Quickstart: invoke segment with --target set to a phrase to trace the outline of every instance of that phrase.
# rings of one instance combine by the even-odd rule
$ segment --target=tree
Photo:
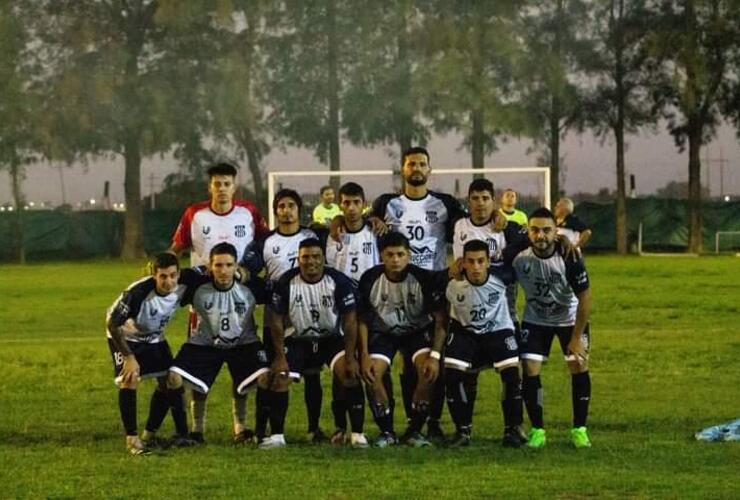
[[[737,49],[740,38],[740,18],[737,4],[732,0],[666,0],[661,2],[652,43],[653,54],[662,65],[663,77],[653,92],[657,108],[661,109],[668,122],[668,128],[681,152],[688,146],[689,220],[689,252],[699,253],[702,249],[701,178],[700,149],[715,133],[721,118],[720,105],[725,97],[721,94],[727,90],[726,79],[734,78],[737,82],[737,74],[731,74],[728,60]]]
[[[517,2],[441,2],[434,2],[428,7],[422,32],[426,34],[425,43],[427,52],[420,72],[424,80],[422,87],[426,93],[425,111],[431,118],[438,131],[456,130],[464,135],[464,146],[470,150],[472,168],[483,168],[486,155],[497,149],[496,139],[501,135],[520,132],[522,128],[521,112],[517,100],[518,96],[513,79],[514,64],[521,50],[518,35]]]
[[[625,172],[625,135],[636,133],[641,126],[656,121],[651,109],[650,94],[651,75],[655,74],[650,66],[646,46],[650,16],[644,0],[601,0],[595,19],[595,48],[600,56],[587,62],[587,67],[592,77],[596,78],[596,86],[586,100],[587,120],[598,138],[613,135],[616,145],[616,237],[618,254],[627,254],[628,246]]]
[[[551,172],[551,199],[556,200],[560,195],[561,156],[560,141],[570,129],[581,129],[583,122],[583,88],[576,82],[583,81],[583,61],[596,57],[592,51],[592,43],[586,36],[589,31],[583,27],[589,26],[589,2],[582,0],[534,1],[525,12],[523,24],[524,39],[526,54],[519,66],[518,82],[522,87],[522,99],[527,113],[529,134],[537,145],[544,145]]]

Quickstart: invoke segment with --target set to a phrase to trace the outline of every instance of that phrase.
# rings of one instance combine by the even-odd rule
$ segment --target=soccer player
[[[325,226],[329,226],[334,218],[341,213],[338,204],[333,203],[335,198],[334,189],[330,186],[327,185],[322,187],[320,191],[320,203],[313,209],[312,219],[314,223]]]
[[[350,440],[352,447],[368,447],[367,440],[363,432],[364,418],[364,396],[359,380],[359,365],[356,357],[357,337],[356,297],[350,280],[340,272],[325,266],[325,257],[322,244],[318,239],[306,239],[299,244],[299,267],[288,271],[281,277],[274,290],[273,296],[272,335],[274,358],[272,364],[274,398],[271,402],[270,423],[273,434],[261,443],[259,447],[267,449],[285,446],[283,431],[288,402],[288,391],[291,378],[297,380],[306,369],[315,369],[327,364],[333,373],[334,387],[332,407],[338,428],[332,441],[337,442],[346,435],[346,429],[340,428],[348,411],[352,430]],[[291,325],[294,330],[290,337],[285,337],[285,324]]]
[[[182,300],[182,304],[191,304],[196,314],[196,325],[186,343],[181,348],[170,368],[172,385],[181,388],[183,379],[193,388],[193,397],[204,401],[223,364],[227,364],[232,380],[232,395],[237,401],[246,399],[246,391],[254,382],[263,388],[267,388],[267,377],[269,370],[267,356],[262,344],[257,336],[253,313],[257,303],[264,303],[269,297],[263,281],[254,278],[247,284],[243,284],[236,279],[238,252],[232,244],[223,242],[216,245],[211,249],[208,267],[209,275],[202,275],[187,283],[188,289]],[[202,420],[194,422],[190,437],[198,442],[204,442],[205,413]]]
[[[171,409],[178,437],[172,443],[180,446],[190,444],[184,407],[183,390],[166,387],[166,376],[173,360],[169,345],[164,336],[164,329],[175,312],[185,291],[185,286],[178,283],[180,276],[179,261],[170,252],[156,255],[151,264],[152,275],[131,284],[117,299],[107,312],[107,338],[114,365],[115,382],[119,387],[119,405],[121,417],[126,434],[126,446],[131,455],[147,454],[150,445],[157,442],[155,435],[166,415],[167,411]],[[158,385],[152,395],[148,420],[142,438],[138,438],[137,425],[136,395],[139,379],[157,378]]]
[[[395,444],[397,440],[393,427],[393,410],[382,378],[391,365],[396,352],[401,351],[404,357],[411,360],[418,377],[413,391],[412,412],[409,426],[401,441],[416,447],[427,446],[431,444],[420,431],[427,418],[434,384],[439,372],[439,365],[446,335],[447,321],[443,291],[446,283],[446,273],[425,270],[409,263],[410,257],[409,241],[404,235],[391,231],[380,240],[380,248],[383,264],[372,268],[364,273],[359,284],[359,305],[360,314],[359,331],[362,347],[362,375],[371,388],[372,411],[381,434],[376,443],[380,448]]]
[[[554,215],[547,208],[539,208],[530,214],[528,231],[531,247],[518,254],[513,261],[513,267],[518,281],[524,290],[526,301],[521,329],[520,356],[524,363],[524,373],[522,390],[526,408],[531,421],[528,446],[535,448],[544,447],[546,440],[543,418],[543,395],[540,377],[542,363],[547,361],[554,337],[558,338],[571,375],[573,413],[572,442],[576,448],[591,447],[586,426],[591,390],[588,361],[590,338],[588,322],[591,303],[588,275],[582,259],[564,259],[556,239],[557,230]]]
[[[450,280],[446,290],[446,296],[450,306],[450,338],[446,352],[445,363],[448,369],[446,381],[449,409],[456,426],[456,433],[452,446],[466,446],[470,443],[473,412],[477,394],[478,371],[491,365],[500,375],[503,384],[502,401],[504,424],[503,445],[509,447],[519,447],[527,440],[520,428],[523,416],[520,382],[518,349],[513,322],[510,316],[506,294],[506,283],[498,274],[505,270],[500,267],[491,268],[489,243],[475,239],[464,243],[462,262],[464,272],[462,280]]]
[[[299,243],[308,238],[317,238],[316,232],[300,226],[302,204],[302,200],[297,192],[291,189],[282,189],[274,196],[272,208],[277,220],[277,228],[265,237],[260,239],[246,251],[245,264],[250,271],[256,273],[264,267],[267,280],[270,286],[274,285],[285,272],[297,265]],[[323,395],[320,379],[320,371],[304,371],[304,396],[308,420],[308,431],[312,442],[319,443],[327,439],[319,425]],[[257,388],[257,420],[255,432],[258,442],[265,437],[268,416],[260,411],[265,405],[263,400],[266,396],[264,390]],[[268,352],[271,352],[270,328],[271,318],[271,309],[268,303],[265,308],[264,319],[263,341]]]
[[[528,221],[526,213],[520,210],[516,209],[518,198],[516,191],[511,188],[506,188],[501,195],[501,206],[500,210],[506,218],[507,220],[515,222],[521,226],[526,227]]]
[[[558,234],[563,235],[578,249],[581,249],[588,241],[592,235],[592,231],[586,224],[573,214],[574,208],[574,202],[569,198],[563,197],[556,204],[554,212]]]
[[[190,250],[191,266],[205,266],[209,264],[210,250],[219,243],[226,242],[234,246],[237,252],[237,262],[241,261],[247,248],[253,241],[269,232],[267,224],[255,204],[235,198],[237,169],[234,165],[219,162],[208,169],[209,180],[208,191],[211,199],[187,207],[174,234],[170,250],[179,256],[185,250]],[[232,409],[235,443],[246,442],[252,438],[253,432],[246,427],[246,398],[235,398],[232,402]],[[195,428],[203,429],[206,409],[206,399],[195,393],[190,407]],[[191,310],[190,329],[194,328],[195,315]]]

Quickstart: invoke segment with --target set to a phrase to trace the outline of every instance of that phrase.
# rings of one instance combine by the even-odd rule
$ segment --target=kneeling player
[[[185,291],[185,286],[178,284],[180,270],[177,258],[172,253],[161,253],[152,262],[152,276],[135,282],[126,289],[107,312],[107,337],[114,364],[115,381],[119,388],[119,404],[121,417],[126,433],[126,445],[129,452],[135,455],[147,453],[149,446],[157,442],[155,435],[170,408],[175,422],[177,437],[172,444],[181,445],[189,444],[182,388],[176,389],[166,387],[166,376],[173,359],[168,343],[164,336],[164,328],[174,314]],[[137,426],[136,395],[139,379],[154,378],[158,379],[158,385],[152,396],[149,415],[142,440],[138,437]]]
[[[235,247],[228,243],[219,243],[211,250],[208,265],[210,276],[199,276],[192,282],[187,283],[188,288],[182,304],[191,304],[197,316],[197,325],[193,333],[182,346],[170,369],[170,378],[175,386],[181,386],[183,378],[193,389],[193,404],[204,408],[206,397],[222,366],[225,362],[233,380],[233,398],[246,398],[246,391],[254,383],[267,388],[268,361],[264,348],[256,334],[253,312],[257,303],[264,303],[267,294],[263,282],[255,281],[246,286],[236,280],[237,254]],[[199,442],[204,442],[203,427],[194,427],[190,437]],[[200,426],[205,424],[202,418]]]
[[[553,214],[547,208],[540,208],[531,213],[528,234],[532,246],[518,254],[513,261],[514,270],[526,296],[526,302],[521,330],[521,352],[525,371],[522,389],[525,403],[532,425],[530,432],[528,446],[539,449],[546,444],[543,416],[543,401],[540,374],[543,362],[547,361],[553,340],[557,335],[571,375],[573,413],[572,442],[576,448],[587,448],[591,446],[586,427],[591,391],[588,358],[590,339],[588,324],[591,300],[589,278],[582,259],[573,260],[563,257],[560,243],[556,241],[557,228]]]
[[[427,418],[434,384],[439,374],[439,364],[446,334],[447,319],[443,292],[447,273],[427,271],[409,263],[410,251],[408,238],[399,233],[391,232],[380,240],[380,251],[383,264],[372,268],[363,274],[359,286],[361,316],[359,325],[361,342],[363,376],[371,388],[373,414],[381,433],[376,445],[384,448],[397,442],[393,427],[393,412],[383,379],[391,364],[396,352],[401,351],[404,359],[411,359],[417,375],[413,395],[409,427],[401,441],[416,447],[427,446],[431,444],[420,431]]]
[[[272,364],[273,385],[271,394],[264,392],[260,403],[270,407],[270,424],[273,434],[259,445],[262,449],[267,449],[285,446],[283,431],[288,402],[290,379],[300,377],[304,371],[328,365],[334,375],[332,408],[337,425],[341,426],[348,412],[352,430],[351,441],[352,447],[367,447],[367,440],[363,433],[364,417],[364,396],[359,380],[359,367],[356,356],[357,329],[356,300],[351,281],[345,275],[324,265],[325,255],[318,239],[306,239],[299,244],[298,267],[287,271],[280,279],[275,287],[273,297],[272,337],[275,357]],[[342,441],[347,430],[339,427],[332,439],[333,443]],[[294,329],[293,335],[285,340],[285,325],[291,325]]]
[[[502,279],[490,272],[489,245],[481,240],[471,240],[464,245],[462,266],[464,273],[463,280],[450,280],[446,291],[447,299],[450,304],[451,334],[446,353],[447,379],[447,395],[450,412],[457,429],[453,446],[467,446],[470,441],[473,411],[476,397],[477,370],[492,365],[499,372],[503,385],[502,407],[505,427],[502,444],[509,447],[519,447],[526,441],[520,428],[523,418],[520,384],[518,349],[513,324],[509,312],[506,294],[506,285]]]

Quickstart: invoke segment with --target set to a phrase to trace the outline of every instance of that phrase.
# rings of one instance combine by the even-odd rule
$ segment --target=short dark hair
[[[320,195],[324,195],[323,194],[326,190],[331,189],[333,192],[333,187],[330,185],[325,185],[321,187],[320,191]]]
[[[469,186],[468,192],[468,196],[475,191],[479,192],[486,191],[490,193],[491,197],[494,197],[494,187],[493,183],[489,180],[484,178],[477,178],[472,181]]]
[[[536,209],[529,214],[528,219],[539,218],[548,218],[555,222],[555,218],[552,212],[548,208],[544,207],[541,207]]]
[[[179,260],[175,254],[170,252],[163,252],[155,255],[151,261],[150,265],[152,272],[156,272],[156,270],[170,267],[175,266],[179,271]]]
[[[302,208],[302,200],[300,196],[296,191],[292,189],[285,188],[278,191],[274,196],[272,205],[273,213],[277,213],[277,208],[279,201],[283,198],[291,198],[297,204],[299,213],[300,213]]]
[[[485,242],[481,240],[471,240],[466,243],[463,248],[463,255],[469,252],[473,252],[484,251],[488,256],[489,250],[489,245]]]
[[[224,175],[229,176],[236,177],[238,172],[238,168],[234,165],[230,163],[224,162],[220,162],[208,168],[207,172],[209,179],[217,175]]]
[[[430,156],[428,151],[424,147],[416,146],[404,150],[401,156],[401,166],[403,166],[405,162],[405,157],[416,154],[423,154],[426,156],[428,164],[431,164]]]
[[[392,231],[381,237],[378,245],[380,252],[383,252],[386,248],[390,247],[401,246],[409,250],[411,246],[407,237],[401,233]]]
[[[365,194],[363,188],[358,184],[354,182],[347,182],[340,187],[339,192],[339,198],[341,202],[341,195],[350,196],[360,196],[364,202],[365,198]]]
[[[302,240],[299,244],[299,251],[304,248],[316,248],[316,247],[321,249],[322,253],[324,253],[324,248],[321,242],[318,238],[309,238]]]
[[[237,258],[237,251],[235,247],[231,244],[227,242],[221,242],[214,246],[210,251],[209,255],[209,259],[212,260],[214,256],[219,255],[231,255],[236,262]]]

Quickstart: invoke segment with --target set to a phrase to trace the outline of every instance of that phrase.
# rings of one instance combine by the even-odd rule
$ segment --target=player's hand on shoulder
[[[580,249],[577,245],[573,245],[571,241],[564,234],[560,234],[556,236],[560,249],[561,255],[567,260],[571,260],[574,262],[580,259],[582,255]]]
[[[367,219],[371,226],[373,233],[377,236],[382,236],[388,233],[390,230],[383,220],[376,216],[371,215]]]
[[[503,231],[506,227],[508,222],[505,216],[498,210],[494,210],[491,220],[490,224],[491,230],[495,232],[499,232]]]
[[[344,222],[345,220],[343,215],[338,215],[333,218],[329,227],[329,235],[331,239],[337,242],[341,241],[344,234],[345,234],[346,230]]]
[[[463,259],[459,257],[448,269],[448,280],[461,280],[463,271],[462,265]]]

